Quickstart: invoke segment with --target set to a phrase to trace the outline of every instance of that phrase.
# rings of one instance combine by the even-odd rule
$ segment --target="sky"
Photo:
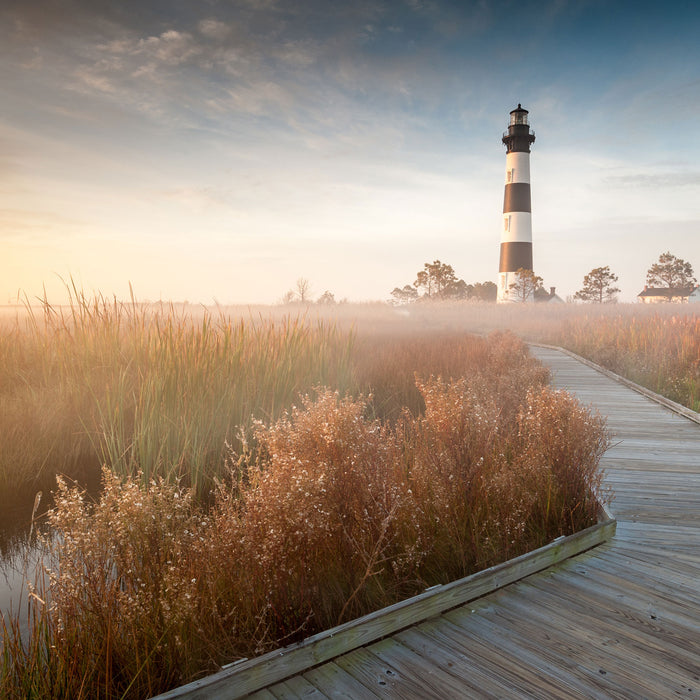
[[[607,265],[619,277],[620,301],[633,301],[644,286],[646,271],[666,250],[700,267],[700,6],[694,0],[658,2],[601,0],[484,1],[412,0],[138,0],[2,0],[0,7],[0,304],[43,295],[58,302],[70,280],[86,292],[127,299],[132,288],[137,299],[229,304],[277,303],[300,277],[309,280],[313,297],[329,291],[340,301],[387,300],[393,287],[412,283],[425,263],[441,259],[468,283],[497,280],[506,150],[500,140],[511,110],[522,102],[536,135],[531,157],[534,270],[564,298],[576,292],[590,269]]]

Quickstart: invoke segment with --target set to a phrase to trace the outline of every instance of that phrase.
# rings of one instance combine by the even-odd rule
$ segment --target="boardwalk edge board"
[[[587,366],[599,372],[605,376],[639,393],[674,412],[696,423],[700,424],[700,413],[696,412],[691,409],[630,380],[607,369],[584,357],[580,356],[573,352],[565,348],[557,346],[533,342],[528,342],[529,345],[546,349],[555,350],[567,355]]]
[[[219,700],[240,698],[360,647],[471,601],[584,552],[609,540],[615,535],[616,521],[604,505],[600,504],[598,523],[573,535],[558,538],[545,546],[508,561],[447,584],[435,586],[418,595],[312,636],[298,643],[278,649],[257,658],[236,662],[211,675],[157,696],[159,700],[175,698]]]

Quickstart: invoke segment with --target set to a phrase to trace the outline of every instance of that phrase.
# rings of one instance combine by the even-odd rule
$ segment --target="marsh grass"
[[[303,392],[288,409],[251,421],[240,442],[226,447],[225,468],[209,476],[214,493],[209,503],[197,496],[195,480],[186,481],[179,470],[153,475],[134,473],[136,457],[121,476],[104,467],[101,493],[95,500],[60,477],[45,539],[48,582],[32,591],[28,612],[32,636],[22,641],[16,618],[5,623],[0,692],[3,696],[146,697],[198,676],[237,658],[259,654],[523,552],[595,522],[601,490],[598,463],[608,441],[603,420],[580,406],[568,395],[547,388],[548,375],[514,336],[497,332],[487,339],[444,332],[429,342],[409,335],[395,342],[365,338],[350,347],[366,356],[350,366],[352,392],[320,384]],[[410,380],[420,400],[412,407],[402,408]],[[366,390],[380,379],[381,410]],[[193,350],[186,367],[212,367]],[[174,348],[206,336],[199,326],[187,342],[174,340]],[[165,339],[178,337],[165,326],[159,332]],[[151,362],[150,346],[137,348]],[[128,368],[149,366],[143,359]],[[328,361],[329,375],[339,366]]]
[[[563,346],[694,410],[700,410],[700,304],[564,304],[501,305],[464,302],[439,305],[421,304],[393,310],[372,305],[365,310],[340,309],[335,317],[338,324],[349,318],[354,319],[360,339],[363,335],[404,337],[416,334],[434,336],[457,331],[485,334],[498,330],[512,332],[526,340]]]
[[[700,316],[687,309],[676,310],[669,305],[660,312],[633,315],[621,313],[600,318],[581,317],[565,321],[551,336],[553,341],[607,368],[696,411],[700,411]]]
[[[458,376],[480,350],[457,340],[466,331],[483,333],[506,328],[528,339],[560,344],[690,407],[700,408],[700,320],[692,305],[649,308],[644,305],[512,305],[474,304],[416,305],[404,310],[377,304],[295,308],[290,309],[199,308],[160,304],[123,303],[97,296],[90,298],[71,284],[69,305],[55,308],[45,300],[38,306],[30,306],[13,321],[4,317],[0,334],[0,503],[5,511],[22,499],[28,511],[36,490],[51,491],[57,473],[97,490],[104,462],[122,474],[142,473],[145,479],[164,475],[194,486],[200,496],[206,496],[224,461],[226,441],[238,449],[238,431],[249,427],[252,419],[273,420],[316,385],[328,386],[343,393],[374,395],[369,408],[378,418],[396,417],[405,406],[416,416],[425,406],[413,379],[413,372]]]
[[[338,331],[329,323],[298,318],[233,320],[204,313],[198,316],[179,315],[172,307],[149,308],[98,297],[88,299],[73,287],[70,306],[55,308],[45,301],[39,311],[33,310],[0,333],[0,423],[3,427],[3,439],[0,443],[0,500],[15,501],[20,493],[31,499],[37,489],[51,490],[56,474],[63,474],[84,484],[97,481],[103,462],[123,475],[141,473],[146,481],[159,476],[182,480],[202,495],[211,485],[211,478],[223,465],[225,442],[235,443],[239,429],[248,427],[253,418],[274,419],[303,392],[318,384],[332,385],[343,391],[349,390],[352,333]]]

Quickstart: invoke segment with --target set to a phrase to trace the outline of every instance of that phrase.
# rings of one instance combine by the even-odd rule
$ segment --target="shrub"
[[[253,422],[236,449],[229,449],[227,477],[218,478],[212,504],[198,500],[193,487],[164,476],[118,475],[105,467],[101,496],[93,503],[82,490],[60,479],[46,539],[48,582],[34,591],[30,601],[32,636],[23,642],[16,619],[5,626],[0,691],[7,696],[68,696],[143,697],[182,683],[237,657],[258,654],[515,555],[595,522],[600,483],[596,465],[608,441],[603,422],[566,395],[546,387],[547,373],[529,357],[523,344],[510,335],[496,334],[488,339],[472,339],[471,364],[459,377],[417,376],[414,380],[425,410],[417,415],[407,410],[391,420],[377,419],[370,397],[319,387],[274,420]],[[413,362],[406,361],[396,376],[399,382]]]

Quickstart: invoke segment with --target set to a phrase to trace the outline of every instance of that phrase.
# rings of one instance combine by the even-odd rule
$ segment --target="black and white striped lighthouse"
[[[497,302],[505,302],[517,300],[509,288],[517,279],[516,271],[520,269],[532,270],[532,233],[531,210],[530,169],[530,146],[535,140],[535,133],[529,128],[528,113],[519,103],[517,108],[511,111],[508,129],[503,135],[502,140],[507,148],[503,213],[503,225],[501,237]]]

